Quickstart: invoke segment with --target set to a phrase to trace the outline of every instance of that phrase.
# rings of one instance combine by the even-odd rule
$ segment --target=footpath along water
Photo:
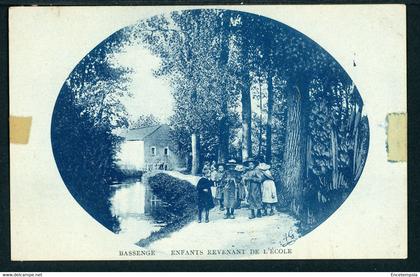
[[[209,257],[226,257],[226,255],[219,255],[217,250],[225,250],[238,251],[242,249],[254,248],[265,249],[276,248],[283,249],[300,237],[297,225],[297,220],[291,216],[277,211],[275,215],[252,220],[248,219],[248,209],[244,208],[235,211],[236,219],[230,220],[223,219],[224,211],[220,211],[217,207],[210,211],[210,223],[203,223],[191,222],[179,230],[151,243],[145,249],[153,249],[157,253],[168,254],[168,249],[172,249],[177,253],[187,249],[198,249]],[[165,217],[167,206],[154,196],[149,187],[138,180],[127,180],[114,186],[116,191],[110,199],[112,212],[119,220],[121,230],[118,235],[134,244],[143,239],[150,237],[151,233],[159,230],[166,226]],[[186,175],[175,172],[165,172],[174,177],[186,180],[195,185],[198,180],[197,176]],[[174,254],[174,258],[185,256]],[[212,245],[211,250],[207,243]]]

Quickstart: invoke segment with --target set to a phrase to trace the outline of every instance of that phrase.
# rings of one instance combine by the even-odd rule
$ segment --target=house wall
[[[184,160],[180,158],[176,155],[176,146],[170,138],[170,128],[166,125],[162,125],[159,129],[145,138],[144,147],[145,154],[144,157],[145,164],[152,167],[155,167],[161,164],[166,165],[168,170],[171,170],[184,167]],[[168,148],[168,153],[166,156],[164,153],[164,148]],[[155,154],[152,153],[152,147],[155,147]]]
[[[121,144],[121,148],[117,155],[118,160],[117,164],[120,168],[130,170],[140,170],[144,169],[145,165],[144,152],[144,141],[125,141]]]

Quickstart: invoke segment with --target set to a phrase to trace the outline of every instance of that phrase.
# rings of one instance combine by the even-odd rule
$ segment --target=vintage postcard
[[[17,7],[9,11],[10,91],[11,256],[13,260],[95,260],[330,259],[407,258],[406,52],[405,5],[273,5],[241,6]]]

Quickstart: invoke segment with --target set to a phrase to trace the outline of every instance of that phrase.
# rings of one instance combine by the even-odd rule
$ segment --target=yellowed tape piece
[[[27,144],[29,141],[30,132],[31,128],[32,121],[32,117],[26,117],[10,116],[9,120],[10,142],[10,143],[19,144]]]
[[[387,152],[388,158],[387,156],[388,161],[395,162],[407,162],[407,113],[391,113],[387,115]]]

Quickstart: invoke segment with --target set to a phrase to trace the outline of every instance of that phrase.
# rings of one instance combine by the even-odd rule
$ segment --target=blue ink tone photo
[[[168,245],[201,245],[221,248],[234,244],[240,247],[289,245],[318,226],[337,210],[351,193],[362,174],[369,148],[369,124],[358,89],[339,63],[315,42],[301,33],[277,21],[251,13],[217,9],[194,9],[157,15],[122,29],[108,37],[82,59],[65,81],[57,98],[51,124],[51,140],[56,164],[63,180],[74,199],[98,222],[116,234],[141,247],[163,248]]]

